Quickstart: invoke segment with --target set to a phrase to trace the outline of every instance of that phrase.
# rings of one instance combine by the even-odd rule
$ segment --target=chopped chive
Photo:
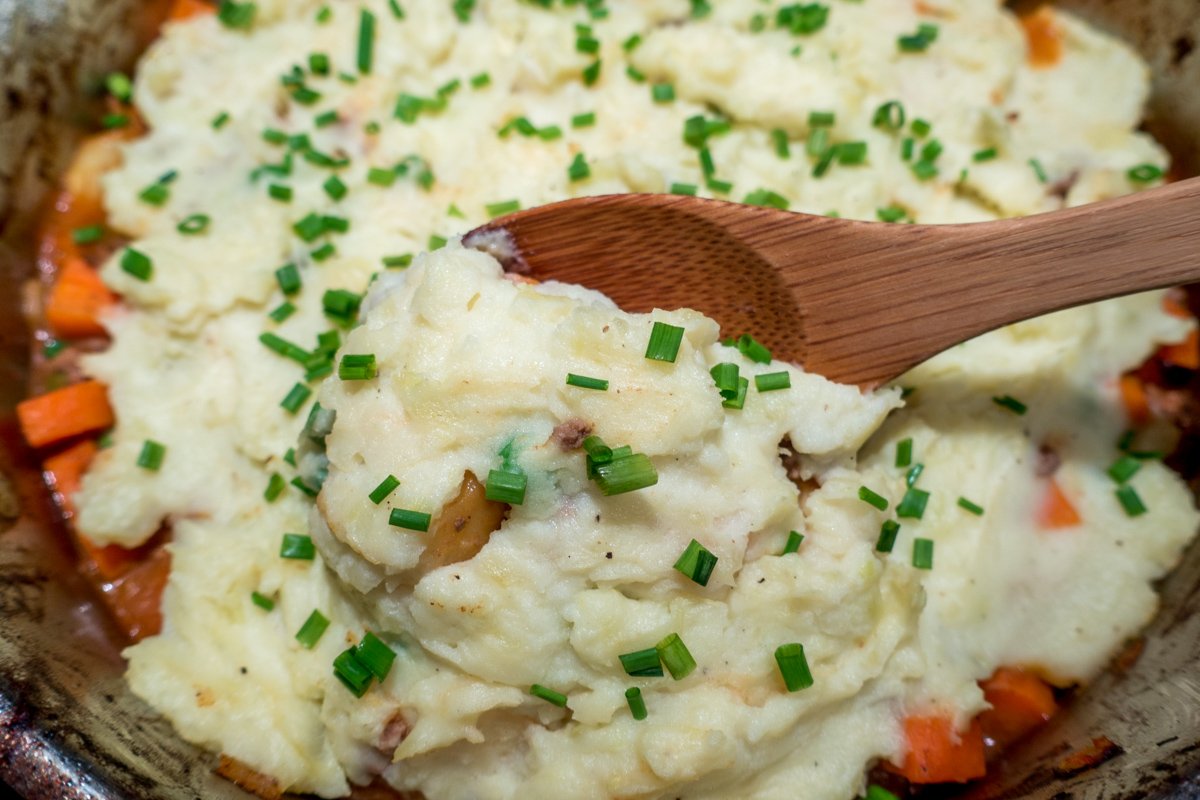
[[[1129,517],[1135,517],[1145,513],[1147,509],[1142,500],[1132,485],[1128,484],[1123,484],[1115,492],[1117,498],[1126,513]]]
[[[566,384],[572,386],[596,390],[605,391],[609,388],[609,381],[605,379],[601,379],[568,373],[566,380]]]
[[[922,181],[929,180],[935,177],[939,174],[938,168],[930,162],[926,161],[919,161],[912,166],[912,172],[917,179]]]
[[[530,688],[529,693],[556,706],[565,708],[568,701],[568,696],[539,684],[533,684]]]
[[[672,183],[669,188],[669,193],[674,195],[693,196],[697,194],[698,188],[695,184],[677,183]]]
[[[485,497],[489,500],[506,503],[510,505],[520,505],[524,502],[527,486],[527,476],[521,473],[492,469],[489,473],[485,486]]]
[[[928,570],[933,567],[934,543],[932,540],[923,538],[914,538],[913,543],[912,564],[915,568]]]
[[[369,495],[369,498],[374,504],[378,505],[391,494],[392,491],[399,486],[400,482],[394,475],[389,474]]]
[[[814,682],[804,651],[803,646],[799,643],[788,643],[776,648],[774,655],[781,675],[788,692],[795,692],[812,686]]]
[[[291,187],[280,184],[268,184],[268,195],[273,199],[283,202],[290,202],[293,197],[293,191]]]
[[[268,612],[273,610],[275,606],[275,602],[270,598],[256,591],[252,591],[251,596],[251,600],[255,605]]]
[[[917,463],[908,470],[906,474],[906,486],[910,488],[914,486],[919,477],[922,473],[924,469],[924,463]]]
[[[675,89],[673,85],[669,83],[654,83],[651,88],[652,101],[659,103],[664,103],[674,101],[676,97]]]
[[[625,72],[628,77],[635,82],[640,83],[644,83],[647,79],[645,74],[632,65],[627,65]]]
[[[710,369],[710,373],[721,396],[726,400],[737,398],[739,383],[739,368],[737,364],[725,362],[717,364]]]
[[[926,23],[920,23],[915,33],[902,36],[897,39],[897,44],[899,51],[908,53],[923,52],[937,39],[939,30],[937,25]]]
[[[991,399],[997,406],[1004,408],[1018,415],[1024,415],[1028,409],[1025,404],[1009,395],[998,396]]]
[[[328,627],[330,621],[318,610],[314,609],[295,635],[295,639],[306,649],[312,649],[320,639]]]
[[[318,248],[311,251],[309,254],[313,261],[322,262],[336,255],[336,246],[327,242]]]
[[[671,325],[667,323],[656,321],[653,325],[650,338],[645,356],[648,359],[674,363],[685,331],[683,327]]]
[[[689,675],[696,668],[696,662],[677,633],[670,633],[656,645],[660,660],[674,680],[681,680]]]
[[[790,531],[784,548],[780,555],[782,556],[797,552],[805,537],[796,530]]]
[[[148,281],[153,275],[153,263],[150,257],[131,247],[127,247],[123,253],[120,262],[121,269],[135,278],[142,281]]]
[[[266,488],[263,495],[265,500],[272,502],[278,498],[286,489],[287,482],[279,473],[273,472],[270,477]]]
[[[1140,460],[1130,455],[1124,455],[1108,468],[1107,473],[1112,479],[1119,484],[1123,484],[1139,471],[1141,464]]]
[[[293,486],[309,497],[316,497],[320,490],[311,486],[307,483],[301,477],[297,476],[290,481],[291,485]]]
[[[303,364],[307,361],[310,355],[307,351],[275,334],[267,332],[260,335],[259,339],[266,347],[283,356]]]
[[[1164,171],[1159,167],[1153,164],[1145,163],[1129,169],[1126,174],[1128,179],[1132,182],[1137,183],[1148,183],[1159,179],[1163,177]]]
[[[290,465],[294,467],[296,466],[295,452],[294,448],[289,448],[284,455],[283,460]]]
[[[369,668],[360,661],[356,655],[354,648],[348,648],[336,657],[333,663],[333,670],[335,675],[344,686],[354,695],[361,698],[366,692],[370,686],[373,676]]]
[[[742,202],[745,204],[766,207],[772,207],[781,210],[788,210],[789,206],[789,201],[781,195],[773,191],[761,188],[747,194]]]
[[[355,654],[359,661],[381,682],[385,680],[393,664],[396,654],[392,649],[374,634],[368,631],[355,647]]]
[[[860,486],[858,490],[858,498],[881,511],[886,510],[889,504],[887,499],[865,486]]]
[[[811,127],[830,127],[834,125],[836,121],[836,117],[834,112],[820,111],[810,111],[808,118],[808,125]]]
[[[826,26],[830,7],[819,3],[798,3],[781,7],[776,13],[776,27],[787,30],[796,35],[806,35],[814,33]]]
[[[431,514],[405,509],[396,508],[391,510],[389,517],[389,525],[419,532],[427,532],[431,521]]]
[[[338,123],[340,118],[336,110],[330,110],[320,114],[314,118],[314,125],[318,128],[324,128]]]
[[[277,129],[271,128],[265,128],[261,134],[261,138],[269,144],[278,145],[282,145],[287,143],[289,139],[288,134]]]
[[[405,13],[402,7],[397,0],[388,0],[388,5],[395,19],[400,20],[405,18]]]
[[[428,247],[427,249],[431,251],[439,249],[445,246],[448,241],[444,236],[436,235],[430,235],[428,242]]]
[[[701,586],[706,586],[717,563],[718,557],[708,550],[693,538],[672,567]]]
[[[60,340],[56,339],[47,339],[43,345],[42,350],[43,356],[48,359],[53,359],[66,348],[66,344]]]
[[[743,409],[748,392],[749,382],[747,378],[739,376],[737,392],[735,397],[725,399],[722,403],[723,407],[736,410]]]
[[[872,126],[886,130],[897,131],[904,126],[906,118],[904,106],[898,101],[889,101],[876,108],[872,120]]]
[[[622,42],[622,49],[627,52],[630,52],[636,48],[642,41],[642,36],[638,33],[634,33]]]
[[[627,700],[633,719],[639,721],[643,720],[647,717],[648,713],[639,687],[629,687],[625,692],[625,696]]]
[[[368,74],[372,71],[375,34],[376,17],[369,10],[361,9],[357,46],[357,55],[356,62],[359,72],[363,74]]]
[[[590,35],[578,36],[575,44],[577,52],[593,55],[599,51],[601,42]]]
[[[101,225],[97,224],[74,229],[71,234],[72,241],[77,244],[81,245],[94,243],[102,239],[105,234],[105,228]]]
[[[896,517],[922,519],[930,495],[929,492],[915,488],[910,487],[896,507]]]
[[[280,405],[290,413],[295,414],[311,396],[312,390],[302,383],[296,383],[281,402]]]
[[[388,256],[382,257],[382,264],[388,268],[404,268],[411,265],[413,258],[412,253]]]
[[[136,461],[137,466],[150,471],[158,471],[162,464],[165,454],[165,445],[155,441],[148,439],[144,441],[142,448]]]
[[[313,52],[308,57],[309,69],[313,74],[324,76],[328,75],[330,70],[330,62],[328,57],[325,53]]]
[[[790,153],[789,140],[787,132],[780,128],[775,128],[770,133],[776,155],[782,159],[786,159],[790,158]]]
[[[868,788],[866,793],[865,800],[900,800],[895,794],[884,788],[876,784],[872,784]]]
[[[896,447],[895,466],[899,468],[904,468],[910,466],[912,459],[912,455],[913,439],[910,437],[898,442]]]
[[[760,393],[790,388],[790,373],[786,371],[782,371],[773,373],[759,374],[754,377],[756,388]]]
[[[571,121],[571,127],[576,128],[592,127],[595,124],[596,118],[595,112],[585,112],[572,116]]]
[[[338,367],[338,375],[341,380],[348,381],[367,380],[375,378],[378,374],[375,354],[349,354],[343,356]]]
[[[744,334],[734,341],[733,344],[740,353],[750,360],[756,363],[766,364],[770,364],[772,359],[771,352],[764,346],[748,334]]]
[[[222,111],[217,114],[213,119],[210,124],[214,130],[218,130],[225,126],[230,119],[230,115],[226,112]]]
[[[285,533],[282,538],[279,556],[282,558],[300,560],[313,560],[315,556],[315,547],[311,537],[305,535],[292,533]]]
[[[582,444],[589,458],[596,463],[604,463],[612,460],[614,455],[614,451],[606,445],[600,437],[595,435],[588,435],[584,439]]]
[[[294,294],[301,289],[302,284],[298,269],[294,264],[289,263],[279,268],[275,272],[276,280],[281,290],[284,294],[289,296]]]
[[[216,13],[220,22],[225,26],[232,29],[248,29],[252,27],[257,9],[256,2],[236,2],[232,0],[221,0]]]
[[[195,235],[204,232],[207,228],[211,221],[208,215],[198,213],[187,216],[177,226],[178,232],[187,235]]]
[[[997,148],[993,147],[988,148],[977,151],[972,155],[972,161],[978,163],[989,161],[997,158],[998,154]]]
[[[277,307],[267,314],[274,322],[281,323],[292,316],[297,310],[295,306],[290,302],[285,301]]]
[[[628,675],[636,677],[660,677],[664,674],[657,649],[652,647],[646,649],[623,654],[618,656],[624,670]]]
[[[957,501],[957,505],[972,514],[978,516],[982,516],[985,510],[980,506],[965,498],[960,496]]]
[[[368,169],[367,180],[371,184],[383,187],[389,187],[393,185],[397,177],[395,169],[388,169],[373,167]]]
[[[876,551],[883,553],[888,553],[892,552],[900,527],[899,523],[893,520],[886,520],[882,523],[879,536],[875,546]]]
[[[594,468],[594,479],[604,495],[611,496],[650,487],[658,483],[658,473],[647,455],[631,453],[620,458],[615,457],[609,462],[596,464]]]
[[[584,180],[590,177],[591,173],[590,168],[583,153],[577,153],[567,169],[568,176],[571,181],[577,181]]]
[[[582,78],[585,85],[590,86],[594,85],[598,80],[600,76],[602,64],[602,60],[598,59],[585,68],[582,73]]]
[[[519,200],[513,199],[489,204],[484,207],[488,215],[492,218],[520,210],[520,204]]]
[[[469,80],[470,86],[475,89],[481,89],[491,84],[491,76],[486,71],[472,76]]]
[[[1034,158],[1028,160],[1028,165],[1032,168],[1038,181],[1043,184],[1048,182],[1048,176],[1043,166],[1039,160]]]

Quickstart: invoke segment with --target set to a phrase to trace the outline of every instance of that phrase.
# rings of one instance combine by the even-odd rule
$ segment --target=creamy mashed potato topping
[[[130,684],[188,738],[276,778],[281,788],[333,797],[376,778],[438,798],[689,796],[847,798],[862,789],[864,765],[904,758],[903,718],[935,712],[963,725],[986,706],[977,682],[999,666],[1034,667],[1061,684],[1086,680],[1155,610],[1151,582],[1172,566],[1199,521],[1183,484],[1156,459],[1128,479],[1147,509],[1130,517],[1106,474],[1124,426],[1115,380],[1162,344],[1183,339],[1189,324],[1162,312],[1159,293],[1123,299],[1024,323],[950,350],[880,392],[867,393],[723,346],[715,323],[687,310],[629,316],[582,287],[514,284],[488,256],[459,247],[455,237],[500,212],[577,195],[632,191],[681,191],[870,219],[958,222],[1032,213],[1131,192],[1130,167],[1165,164],[1165,153],[1137,129],[1147,70],[1126,47],[1059,13],[1063,57],[1051,68],[1030,67],[1020,25],[993,0],[838,0],[801,6],[752,0],[546,3],[513,0],[333,2],[261,0],[247,25],[236,14],[169,24],[138,69],[136,102],[149,127],[105,181],[110,222],[153,267],[128,270],[121,250],[102,270],[125,303],[105,320],[114,341],[85,368],[108,385],[119,423],[75,498],[78,528],[96,543],[140,544],[166,523],[173,534],[163,633],[128,649]],[[527,477],[526,499],[457,562],[437,550],[439,522],[454,527],[464,475],[513,468]],[[646,456],[658,475],[655,485],[607,497],[589,477],[578,439],[587,431]],[[334,661],[370,631],[397,654],[389,672],[357,698],[334,674]],[[650,647],[676,633],[698,665],[683,679],[627,676],[617,656]],[[784,643],[803,643],[814,684],[788,693],[772,655]],[[1052,480],[1079,510],[1079,525],[1047,530],[1036,519]],[[724,407],[709,370],[726,362],[751,380],[743,409]],[[706,587],[672,568],[693,538],[718,557]],[[685,330],[673,364],[644,358],[655,321]],[[377,376],[352,381],[337,375],[345,356],[374,354]],[[313,537],[314,560],[280,557],[284,534]],[[430,515],[431,534],[389,524],[393,508]],[[139,469],[136,456],[147,438],[167,447],[161,470]],[[758,392],[753,376],[784,371],[791,387]],[[623,693],[640,686],[649,714],[635,721]],[[567,372],[609,380],[606,391],[566,385]],[[533,683],[567,695],[567,711],[529,693]],[[315,611],[329,624],[318,638],[296,636]],[[933,543],[932,565],[913,566],[917,539]],[[882,525],[900,523],[893,548],[878,548]],[[919,477],[895,461],[909,439]],[[369,496],[388,474],[400,482],[377,503]],[[192,214],[209,219],[199,234],[177,228]],[[154,184],[167,187],[162,204],[140,198]],[[921,514],[901,501],[928,492]],[[251,602],[254,591],[275,601],[270,612]],[[792,530],[804,541],[784,555]]]

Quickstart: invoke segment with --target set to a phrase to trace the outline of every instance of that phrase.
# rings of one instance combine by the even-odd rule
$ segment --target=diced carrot
[[[170,12],[169,20],[183,20],[205,15],[209,15],[215,12],[215,6],[201,0],[175,0]]]
[[[1041,503],[1036,513],[1036,521],[1040,527],[1048,529],[1058,529],[1072,527],[1081,524],[1082,519],[1075,507],[1055,479],[1049,478],[1047,482]]]
[[[973,720],[967,730],[960,734],[955,732],[952,719],[942,716],[917,716],[907,718],[904,723],[907,752],[900,773],[914,784],[964,782],[984,776],[986,769],[984,743],[979,721]]]
[[[135,642],[158,633],[162,626],[161,600],[170,570],[170,555],[164,547],[157,547],[148,558],[126,571],[121,576],[102,587],[104,599],[116,620],[131,641]]]
[[[98,445],[93,440],[83,440],[45,459],[43,465],[53,490],[59,494],[64,512],[73,516],[74,510],[71,497],[80,487],[83,475],[98,451]]]
[[[1162,304],[1163,310],[1169,315],[1174,317],[1186,319],[1192,316],[1190,311],[1186,303],[1186,298],[1182,290],[1174,289],[1163,295]]]
[[[78,257],[67,256],[60,268],[45,309],[45,317],[48,325],[56,335],[68,338],[81,338],[104,335],[105,331],[99,320],[101,313],[115,302],[115,298],[92,267]]]
[[[1018,669],[1000,668],[989,678],[981,682],[985,698],[992,707],[980,714],[978,719],[984,736],[998,746],[1003,747],[1021,738],[1048,720],[1057,711],[1057,705],[1050,687],[1037,676]]]
[[[1164,345],[1159,348],[1158,355],[1164,362],[1175,366],[1193,370],[1200,369],[1200,331],[1193,329],[1182,342]]]
[[[1055,66],[1061,61],[1063,54],[1063,32],[1057,21],[1055,14],[1049,6],[1041,6],[1035,11],[1020,18],[1027,42],[1028,51],[1027,56],[1030,65],[1036,68],[1047,68]]]
[[[1123,407],[1129,422],[1134,425],[1141,425],[1148,421],[1150,414],[1150,407],[1144,382],[1136,375],[1131,373],[1120,376],[1119,387]]]
[[[52,392],[22,401],[17,407],[18,420],[25,439],[32,447],[41,447],[63,441],[78,435],[96,432],[111,426],[114,421],[114,415],[108,401],[106,386],[98,381],[87,380]]]

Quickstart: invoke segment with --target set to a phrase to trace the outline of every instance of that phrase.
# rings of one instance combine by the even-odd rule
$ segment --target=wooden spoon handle
[[[830,278],[814,288],[812,270],[790,268],[777,261],[805,313],[806,369],[860,383],[885,381],[946,348],[997,327],[1059,309],[1116,296],[1200,280],[1200,179],[1191,179],[1129,196],[1054,213],[981,224],[903,227],[863,224],[842,251],[825,254],[820,272]],[[824,302],[817,306],[802,300],[816,289]],[[777,245],[771,260],[788,258]]]

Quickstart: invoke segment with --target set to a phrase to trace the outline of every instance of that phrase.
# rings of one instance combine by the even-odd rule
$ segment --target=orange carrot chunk
[[[102,588],[104,599],[119,624],[131,641],[135,642],[160,632],[162,623],[161,600],[170,570],[170,555],[165,548],[159,547],[150,556]]]
[[[1186,297],[1179,289],[1174,289],[1163,295],[1162,306],[1164,312],[1171,316],[1183,319],[1187,319],[1192,316],[1186,302]]]
[[[1082,519],[1075,507],[1054,479],[1050,478],[1046,483],[1045,491],[1040,505],[1036,513],[1036,519],[1039,526],[1048,529],[1058,529],[1072,527],[1081,524]]]
[[[202,0],[175,0],[170,12],[169,20],[183,20],[206,15],[210,15],[215,12],[215,6]]]
[[[22,401],[17,407],[18,420],[25,439],[32,447],[41,447],[63,441],[77,435],[96,432],[111,426],[114,421],[114,415],[108,401],[106,385],[94,380],[87,380],[52,392]]]
[[[978,721],[974,719],[968,729],[960,734],[955,732],[952,720],[942,716],[916,716],[905,719],[904,726],[908,750],[900,773],[912,783],[921,784],[955,782],[960,783],[982,777],[986,770],[983,736]]]
[[[1000,668],[989,678],[981,683],[985,698],[992,708],[981,713],[978,719],[984,736],[998,746],[1003,747],[1023,737],[1048,720],[1057,711],[1057,705],[1050,687],[1038,677],[1018,669]]]
[[[1053,11],[1047,6],[1042,6],[1032,13],[1021,17],[1020,21],[1025,33],[1028,51],[1027,56],[1030,65],[1036,68],[1047,68],[1055,66],[1061,61],[1063,54],[1063,32],[1056,19]]]
[[[48,325],[57,336],[68,338],[80,338],[105,335],[105,330],[100,321],[101,313],[114,303],[115,297],[107,288],[95,270],[80,258],[68,256],[61,267],[47,303],[45,314]]]
[[[1200,331],[1193,329],[1182,342],[1161,346],[1158,352],[1159,357],[1165,362],[1175,366],[1194,370],[1200,368]]]
[[[1136,374],[1126,374],[1121,376],[1119,383],[1120,396],[1128,421],[1134,425],[1141,425],[1148,421],[1150,414],[1150,408],[1147,393],[1143,381]]]
[[[67,514],[73,516],[74,510],[71,497],[80,487],[83,475],[98,451],[98,445],[93,440],[83,440],[45,459],[44,468],[51,486],[61,499],[60,503]]]

